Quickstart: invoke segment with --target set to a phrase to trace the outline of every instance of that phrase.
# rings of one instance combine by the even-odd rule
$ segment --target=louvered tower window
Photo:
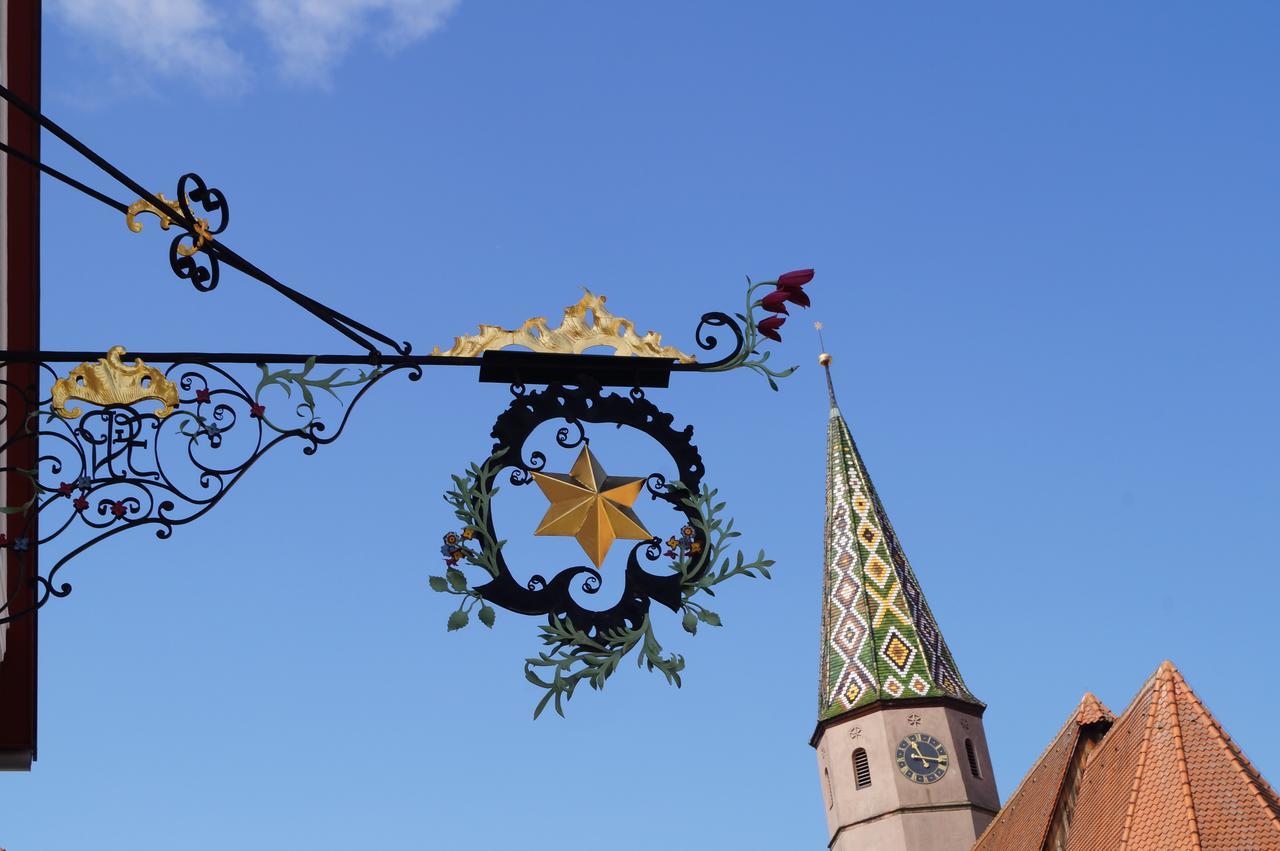
[[[965,739],[965,747],[969,766],[972,776],[979,778],[981,777],[978,762],[973,744],[970,739]]]
[[[854,751],[853,756],[853,761],[855,776],[856,788],[864,788],[871,785],[871,773],[867,754],[865,749],[859,748]]]

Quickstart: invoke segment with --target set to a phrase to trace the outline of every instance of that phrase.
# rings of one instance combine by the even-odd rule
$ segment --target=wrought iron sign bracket
[[[691,426],[680,428],[644,392],[669,386],[672,373],[747,369],[762,375],[772,388],[795,369],[771,369],[766,343],[778,342],[789,304],[807,308],[810,269],[747,285],[743,311],[703,313],[693,335],[704,362],[607,310],[605,297],[588,292],[553,326],[538,316],[513,329],[490,324],[426,355],[286,285],[232,250],[222,239],[230,218],[227,197],[195,174],[181,176],[173,199],[150,191],[0,85],[0,95],[138,197],[127,205],[4,144],[0,151],[122,213],[129,232],[143,232],[142,215],[154,216],[160,230],[174,230],[167,255],[173,273],[204,293],[217,288],[223,263],[275,290],[360,346],[361,354],[130,352],[118,344],[103,354],[85,351],[0,351],[0,472],[8,486],[4,513],[26,519],[29,533],[0,538],[3,567],[34,592],[19,610],[0,603],[0,624],[22,617],[73,590],[58,574],[69,561],[102,541],[135,528],[150,527],[161,540],[210,511],[269,450],[290,441],[308,455],[339,438],[356,404],[380,381],[398,372],[417,382],[429,366],[476,366],[480,382],[509,384],[512,400],[493,425],[490,454],[460,473],[444,497],[459,525],[443,534],[441,575],[428,577],[431,589],[460,598],[446,625],[452,631],[476,619],[492,627],[496,606],[517,614],[543,616],[542,651],[526,660],[525,677],[544,692],[534,716],[553,703],[557,713],[581,682],[600,689],[628,652],[678,686],[684,657],[663,652],[650,617],[651,602],[678,613],[686,633],[721,621],[704,603],[720,583],[737,575],[768,577],[772,560],[730,551],[738,533],[708,485]],[[534,571],[521,582],[509,568],[490,506],[501,485],[537,487],[549,501],[547,513],[535,534],[575,537],[590,562]],[[589,429],[601,425],[632,428],[658,444],[671,460],[669,469],[611,476],[591,449]],[[610,549],[620,540],[629,542],[620,600],[593,607]],[[548,472],[546,454],[531,444],[538,426],[559,421],[555,444],[578,453],[568,472]],[[632,507],[642,495],[674,512],[670,536],[648,530]],[[8,463],[19,445],[35,448],[33,469]],[[14,380],[10,364],[35,364],[37,377]],[[59,555],[42,566],[39,552],[57,538]]]

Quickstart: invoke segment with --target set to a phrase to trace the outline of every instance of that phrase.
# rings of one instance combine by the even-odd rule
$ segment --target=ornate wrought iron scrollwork
[[[767,365],[771,352],[760,352],[760,346],[766,339],[781,342],[780,330],[786,320],[788,303],[808,308],[810,300],[803,288],[813,277],[813,269],[786,272],[777,279],[754,283],[748,279],[745,312],[732,315],[717,311],[703,314],[695,330],[695,342],[704,351],[713,352],[721,349],[720,341],[715,334],[715,329],[725,328],[734,338],[717,360],[706,363],[677,364],[672,369],[684,371],[724,371],[740,368],[750,369],[764,376],[772,389],[778,390],[777,380],[791,375],[797,367],[775,370]],[[757,320],[757,309],[769,315]],[[756,299],[757,291],[773,289]]]
[[[0,378],[0,425],[11,410],[4,400],[21,398],[32,412],[23,423],[11,425],[0,459],[18,442],[36,441],[39,448],[37,469],[16,471],[32,483],[30,500],[3,510],[39,519],[37,541],[20,535],[0,542],[10,570],[36,586],[35,609],[72,591],[70,583],[56,583],[63,565],[99,542],[134,528],[154,526],[157,538],[170,538],[175,527],[195,521],[214,507],[264,454],[284,442],[297,440],[308,455],[339,437],[356,402],[376,383],[396,370],[420,375],[420,367],[406,364],[357,370],[342,368],[317,376],[313,360],[297,368],[260,366],[256,385],[217,363],[175,362],[163,370],[163,380],[178,388],[178,408],[170,413],[151,404],[112,403],[88,406],[83,412],[62,410],[53,397],[35,401],[29,391]],[[43,573],[33,571],[27,555],[32,548],[79,535]],[[26,614],[0,606],[0,624]],[[41,365],[51,384],[60,379],[48,364]],[[345,404],[339,394],[351,395]]]
[[[546,459],[542,452],[534,452],[524,461],[525,444],[540,425],[557,420],[568,422],[556,432],[556,444],[565,449],[582,446],[587,439],[584,423],[621,425],[636,429],[656,441],[675,463],[683,493],[699,491],[704,470],[701,456],[692,442],[692,426],[676,430],[671,416],[646,399],[612,393],[603,395],[599,387],[568,388],[556,385],[517,398],[495,422],[492,433],[495,441],[490,458],[494,460],[486,487],[491,490],[497,477],[510,467],[513,485],[531,482],[533,472],[544,470]],[[681,576],[668,570],[658,576],[644,568],[658,566],[663,551],[658,538],[634,545],[628,556],[624,589],[618,602],[602,612],[579,605],[570,591],[578,576],[585,576],[593,584],[580,590],[590,594],[598,590],[600,577],[596,570],[582,565],[567,568],[529,588],[513,578],[500,549],[495,553],[496,576],[475,589],[488,601],[517,613],[566,617],[584,631],[603,632],[621,628],[635,629],[642,623],[652,600],[674,610],[679,610]],[[649,491],[652,498],[666,502],[685,516],[682,526],[697,518],[693,510],[680,502],[678,487]],[[491,511],[486,515],[488,538],[498,540]],[[685,573],[695,579],[704,566],[700,558]],[[699,535],[699,552],[706,539]]]
[[[540,635],[547,649],[526,661],[526,678],[546,691],[535,709],[535,717],[553,701],[558,713],[581,681],[601,688],[624,655],[637,649],[641,663],[678,685],[685,660],[679,654],[664,654],[655,634],[649,610],[654,602],[682,615],[684,630],[695,634],[699,623],[720,626],[720,618],[695,598],[734,575],[767,576],[772,562],[761,553],[753,560],[726,558],[728,543],[739,534],[718,515],[723,506],[703,482],[704,464],[692,440],[693,426],[676,429],[673,416],[660,410],[637,388],[626,394],[604,394],[598,385],[552,385],[541,391],[518,392],[491,432],[496,441],[487,460],[454,477],[454,489],[445,494],[463,528],[447,534],[442,549],[447,569],[444,576],[430,577],[431,588],[462,598],[448,622],[450,631],[465,626],[477,607],[482,624],[493,625],[496,606],[516,613],[548,617]],[[676,510],[681,531],[664,542],[659,536],[641,539],[628,550],[621,595],[612,606],[593,609],[578,600],[598,593],[603,578],[598,568],[585,564],[566,567],[550,575],[538,570],[526,584],[516,580],[506,561],[491,504],[504,473],[513,486],[527,485],[545,470],[546,456],[539,450],[526,453],[528,440],[542,424],[564,419],[554,438],[561,448],[584,447],[583,455],[594,461],[584,448],[589,440],[584,423],[631,427],[655,440],[675,464],[673,480],[659,471],[625,483]],[[462,563],[483,569],[485,577],[474,585],[459,567]]]
[[[749,350],[746,344],[746,338],[739,323],[732,317],[725,313],[716,311],[703,314],[695,330],[695,340],[700,349],[711,352],[720,348],[720,341],[710,330],[718,328],[724,328],[734,335],[732,344],[718,360],[696,365],[702,371],[715,371],[732,368],[739,364]]]
[[[180,178],[177,190],[177,202],[182,214],[189,225],[184,232],[174,237],[170,244],[169,258],[171,267],[180,279],[189,280],[196,289],[206,293],[218,285],[220,271],[217,251],[207,250],[215,235],[222,233],[229,223],[229,208],[224,194],[218,189],[208,187],[200,176],[189,172]],[[216,226],[210,226],[209,218],[196,216],[192,210],[192,203],[199,204],[205,215],[216,215]],[[196,258],[203,256],[203,262]]]
[[[170,241],[169,260],[172,270],[180,279],[189,280],[199,290],[207,293],[218,285],[220,270],[217,252],[211,249],[216,235],[222,233],[229,223],[229,205],[222,190],[209,187],[198,174],[188,173],[179,178],[176,198],[167,200],[162,193],[141,199],[128,207],[126,213],[126,225],[136,234],[144,228],[136,219],[139,214],[148,213],[157,216],[161,229],[167,230],[175,223],[183,230]],[[192,210],[196,203],[205,216],[199,216]],[[215,217],[216,224],[211,225],[210,216]]]
[[[477,605],[481,622],[492,626],[495,604],[548,616],[540,635],[546,649],[526,661],[526,678],[545,691],[534,717],[554,699],[556,711],[582,681],[600,689],[624,655],[636,649],[642,663],[678,685],[684,658],[661,652],[648,612],[654,600],[681,613],[686,632],[721,621],[694,597],[735,575],[768,576],[769,560],[725,557],[729,541],[738,536],[705,483],[690,428],[680,431],[637,390],[605,397],[585,382],[665,387],[672,371],[723,371],[745,366],[765,376],[772,387],[793,370],[773,371],[759,345],[766,339],[779,340],[787,304],[809,305],[802,288],[814,274],[802,269],[760,284],[748,283],[745,313],[704,313],[694,335],[700,348],[719,357],[704,365],[605,309],[605,298],[588,293],[555,328],[536,317],[513,329],[482,325],[479,335],[457,338],[451,350],[418,357],[410,347],[285,285],[216,239],[230,223],[227,198],[192,172],[183,176],[171,201],[145,187],[0,85],[0,97],[62,140],[141,200],[128,205],[14,150],[3,150],[121,213],[135,233],[140,212],[157,215],[162,229],[180,225],[168,251],[172,272],[205,293],[217,287],[222,262],[278,292],[361,347],[359,361],[344,355],[325,356],[329,363],[367,363],[372,367],[350,378],[342,368],[325,380],[311,377],[314,358],[300,370],[262,368],[262,379],[253,391],[223,365],[246,362],[244,355],[154,358],[172,364],[162,378],[180,388],[176,404],[167,391],[123,399],[114,387],[74,387],[49,398],[0,378],[0,465],[12,446],[28,440],[40,446],[35,469],[0,468],[9,481],[30,481],[30,500],[0,509],[40,519],[41,538],[0,538],[7,566],[38,591],[37,606],[72,589],[54,578],[67,561],[101,541],[137,526],[154,526],[160,539],[210,510],[265,452],[296,437],[308,455],[341,434],[354,403],[387,374],[403,370],[416,381],[427,364],[480,365],[482,382],[512,369],[512,363],[487,358],[515,344],[550,357],[573,357],[572,381],[564,379],[565,365],[511,374],[513,402],[495,427],[496,446],[488,460],[454,479],[455,489],[446,494],[464,528],[445,537],[446,575],[430,577],[431,588],[463,597],[448,626],[463,627]],[[658,440],[678,463],[673,481],[658,473],[627,481],[674,508],[684,521],[678,537],[641,539],[629,552],[624,598],[599,612],[578,605],[566,589],[575,581],[586,595],[599,592],[599,571],[576,566],[520,586],[507,569],[488,508],[500,473],[508,468],[513,486],[536,481],[547,461],[536,449],[524,460],[524,443],[533,427],[551,417],[567,418],[556,439],[564,447],[586,444],[585,423],[631,424]],[[44,575],[37,575],[29,551],[76,529],[82,539]],[[317,397],[339,399],[338,389],[354,391],[334,430],[318,412]],[[275,386],[301,397],[283,416],[260,395]],[[40,364],[53,380],[44,352],[3,352],[0,359]],[[473,588],[458,566],[464,562],[484,569],[489,579]],[[670,557],[670,571],[653,574],[644,567]],[[134,406],[146,397],[164,404],[148,413]],[[602,345],[629,359],[586,354]],[[727,352],[720,351],[718,328],[733,335]],[[14,424],[12,405],[36,413]],[[74,411],[62,403],[79,399],[95,407]],[[22,615],[0,606],[0,623]],[[532,394],[520,382],[553,384]],[[756,322],[756,308],[772,314]],[[157,378],[138,372],[138,383]],[[756,300],[758,289],[776,288]]]

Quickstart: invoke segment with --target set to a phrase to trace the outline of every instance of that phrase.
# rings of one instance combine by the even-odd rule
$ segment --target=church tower
[[[968,851],[1000,808],[982,722],[985,705],[968,691],[903,551],[837,404],[830,376],[830,355],[822,354],[830,395],[824,573],[818,723],[810,743],[816,748],[831,850],[840,851]]]

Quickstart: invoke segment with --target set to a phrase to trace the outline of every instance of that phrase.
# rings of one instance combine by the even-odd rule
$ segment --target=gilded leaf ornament
[[[605,308],[606,297],[587,291],[577,304],[567,307],[560,325],[551,329],[545,317],[530,318],[517,329],[507,329],[494,325],[481,325],[479,334],[456,337],[453,346],[445,352],[436,347],[432,355],[455,357],[473,357],[485,352],[516,346],[542,353],[579,354],[593,347],[602,346],[612,348],[617,356],[634,356],[672,358],[681,363],[692,363],[696,359],[674,347],[662,345],[661,336],[653,330],[639,336],[632,321],[614,315]]]
[[[143,224],[135,219],[141,213],[150,213],[159,217],[161,229],[168,230],[175,218],[181,216],[181,206],[177,200],[166,199],[163,193],[156,193],[153,199],[143,198],[130,205],[126,212],[126,223],[131,232],[140,233],[143,229]],[[183,256],[193,256],[206,242],[214,240],[208,229],[208,219],[197,218],[195,228],[196,241],[192,246],[178,245],[177,252]]]
[[[52,387],[52,411],[62,417],[73,420],[81,415],[81,408],[66,409],[67,402],[74,399],[101,406],[112,405],[132,405],[143,400],[155,400],[162,405],[153,415],[161,419],[172,413],[179,401],[178,389],[159,369],[145,365],[139,357],[132,365],[126,365],[120,360],[126,349],[121,346],[115,346],[95,364],[83,363],[70,371],[67,377],[58,379]]]

